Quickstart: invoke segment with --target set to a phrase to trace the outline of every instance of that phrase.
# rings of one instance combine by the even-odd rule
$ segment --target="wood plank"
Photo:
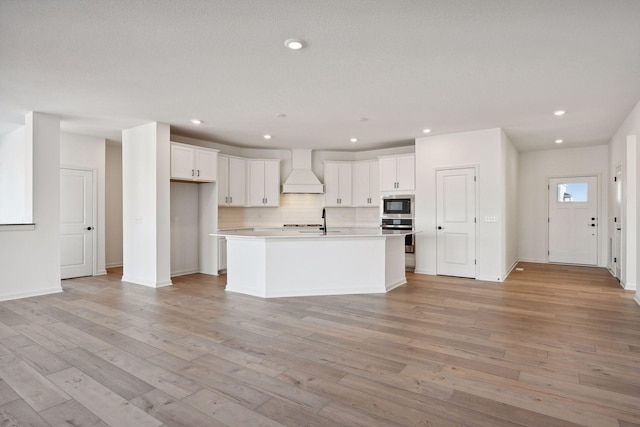
[[[5,426],[46,427],[50,425],[23,400],[19,399],[0,406],[0,425]]]
[[[162,425],[162,422],[151,416],[87,375],[75,368],[71,368],[50,375],[49,379],[71,396],[79,403],[93,413],[105,423],[112,426],[155,427]]]
[[[117,394],[128,400],[152,390],[153,386],[134,376],[114,365],[102,358],[81,348],[76,348],[58,354],[71,365],[88,375],[105,387]]]
[[[48,374],[69,368],[69,364],[55,354],[42,347],[23,335],[17,335],[15,336],[6,338],[0,340],[1,343],[12,351],[16,355],[20,357],[40,373],[46,376]]]
[[[97,416],[74,400],[70,400],[40,412],[40,416],[49,424],[52,426],[84,426],[105,427],[109,427],[107,424],[100,420]]]
[[[121,369],[177,399],[181,399],[203,388],[191,380],[190,380],[158,366],[151,364],[147,361],[117,348],[112,348],[97,353],[98,356]]]
[[[176,427],[209,426],[213,427],[226,425],[199,411],[195,411],[193,407],[162,392],[158,390],[153,390],[132,400],[132,403],[164,423],[165,426]]]
[[[23,399],[36,411],[40,411],[56,405],[70,399],[68,395],[53,384],[46,378],[25,362],[13,355],[7,355],[5,356],[0,356],[0,377]]]

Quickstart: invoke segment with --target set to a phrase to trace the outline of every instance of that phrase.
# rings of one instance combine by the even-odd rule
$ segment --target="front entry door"
[[[598,226],[597,177],[589,177],[555,178],[549,179],[549,262],[555,263],[597,265]]]
[[[61,279],[92,275],[93,271],[93,175],[91,171],[67,169],[60,169],[60,208]]]
[[[475,253],[476,227],[475,174],[475,168],[440,170],[436,172],[436,210],[437,268],[437,274],[472,278],[476,278]]]

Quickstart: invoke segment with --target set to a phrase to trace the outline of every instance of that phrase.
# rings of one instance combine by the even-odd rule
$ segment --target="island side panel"
[[[385,255],[385,291],[389,291],[403,284],[407,283],[406,277],[405,254],[405,240],[404,236],[387,236],[386,240]]]
[[[381,236],[373,237],[329,238],[321,237],[282,239],[266,239],[266,297],[381,293],[386,292],[385,279],[386,238]]]
[[[267,297],[266,286],[266,258],[265,239],[252,239],[227,237],[227,281],[226,290],[264,298]]]

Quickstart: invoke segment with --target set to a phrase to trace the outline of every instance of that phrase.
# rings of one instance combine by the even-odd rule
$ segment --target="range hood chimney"
[[[311,193],[320,194],[324,193],[323,185],[313,173],[311,167],[311,149],[292,149],[292,169],[289,175],[286,179],[282,187],[282,193]]]

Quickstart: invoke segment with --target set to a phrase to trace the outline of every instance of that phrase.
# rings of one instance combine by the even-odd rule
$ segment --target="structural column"
[[[122,155],[123,209],[123,281],[153,287],[171,286],[170,270],[170,125],[159,123],[151,123],[123,131]]]

